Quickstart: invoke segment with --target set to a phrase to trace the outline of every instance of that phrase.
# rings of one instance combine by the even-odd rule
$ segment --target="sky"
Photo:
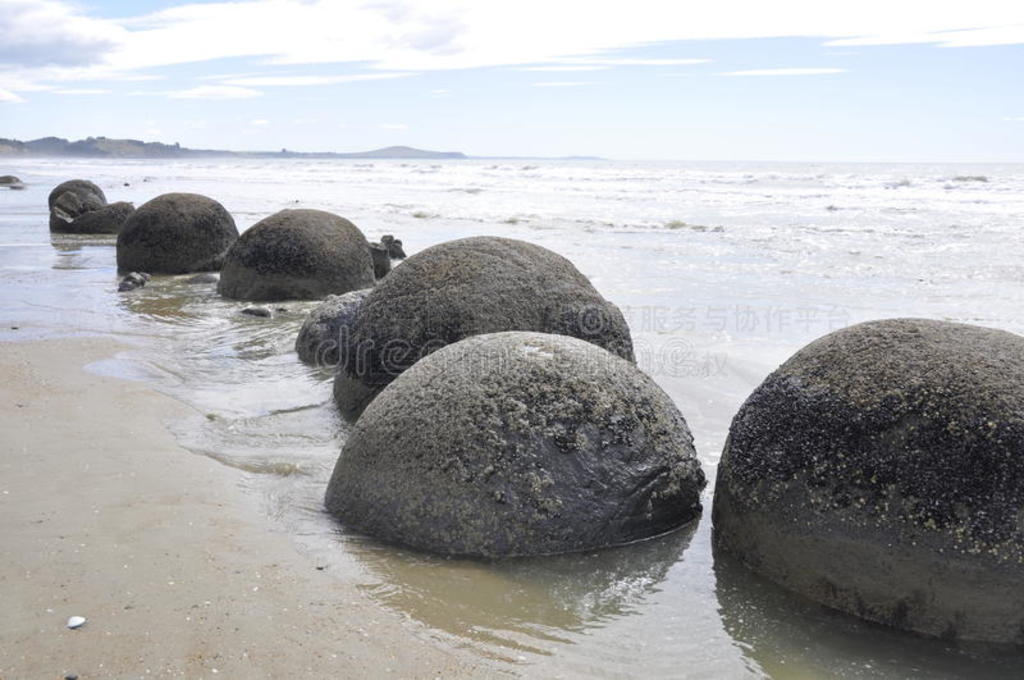
[[[235,2],[0,0],[0,136],[25,140],[52,135],[75,139],[91,136],[126,137],[203,148],[247,150],[354,151],[398,144],[484,156],[592,155],[623,159],[793,161],[1024,162],[1024,2],[977,0],[956,2],[795,0],[691,2],[687,0],[513,0],[239,0]]]

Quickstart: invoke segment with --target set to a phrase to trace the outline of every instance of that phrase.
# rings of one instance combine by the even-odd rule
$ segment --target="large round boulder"
[[[171,193],[159,196],[140,206],[124,223],[117,239],[117,264],[120,271],[143,271],[151,273],[177,274],[218,270],[228,249],[239,236],[233,219],[219,202],[204,196],[187,193]]]
[[[89,212],[95,211],[107,206],[107,200],[102,189],[92,182],[87,180],[76,179],[61,183],[51,191],[48,197],[49,219],[50,230],[54,232],[68,232],[68,224],[77,218]]]
[[[371,391],[381,389],[418,360],[441,347],[474,335],[517,330],[569,335],[588,341],[629,360],[634,360],[630,331],[620,310],[602,297],[568,259],[542,247],[518,240],[496,237],[473,237],[438,244],[411,257],[381,280],[366,300],[356,320],[349,351],[335,391],[342,413],[355,417],[361,408],[347,400],[345,386],[359,382]]]
[[[347,353],[347,346],[351,336],[351,328],[357,312],[372,289],[362,289],[339,295],[331,295],[309,313],[303,323],[297,336],[295,347],[301,361],[316,365],[337,366],[341,354]]]
[[[627,543],[662,533],[698,518],[704,478],[686,422],[669,397],[632,363],[590,343],[572,337],[528,332],[508,332],[472,337],[439,350],[404,372],[369,405],[342,449],[327,490],[325,507],[345,525],[388,541],[442,554],[489,557],[570,552]]]
[[[719,468],[713,514],[715,545],[779,584],[826,605],[877,622],[934,636],[1024,643],[1024,431],[1024,338],[1007,332],[954,323],[912,319],[897,319],[860,324],[831,334],[806,346],[767,378],[748,399],[734,419]]]
[[[281,211],[264,219],[245,232],[231,248],[225,259],[218,290],[224,296],[236,299],[267,301],[290,299],[318,299],[330,294],[340,294],[374,285],[374,271],[368,242],[360,230],[345,218],[320,210],[299,209]]]
[[[134,213],[135,209],[131,203],[125,202],[115,202],[101,208],[83,213],[69,222],[61,220],[58,228],[52,229],[54,232],[86,234],[117,234],[130,216]]]

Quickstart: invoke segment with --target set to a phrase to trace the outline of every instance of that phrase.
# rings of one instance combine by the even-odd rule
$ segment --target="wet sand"
[[[120,345],[104,338],[0,343],[0,441],[4,450],[0,463],[0,679],[81,677],[296,678],[353,677],[453,678],[499,676],[479,659],[416,632],[396,614],[369,600],[352,585],[298,553],[289,537],[275,531],[226,467],[180,448],[165,427],[166,420],[184,415],[187,407],[136,382],[100,377],[82,367],[113,354]],[[86,616],[86,626],[72,631],[65,626],[70,615]]]

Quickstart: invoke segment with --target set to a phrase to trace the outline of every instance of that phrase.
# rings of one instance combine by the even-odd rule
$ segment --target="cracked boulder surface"
[[[635,365],[588,342],[566,336],[527,332],[507,332],[475,336],[442,348],[414,365],[380,393],[364,412],[342,450],[326,493],[326,508],[346,526],[390,542],[447,555],[498,557],[572,552],[622,544],[661,534],[698,518],[701,510],[700,493],[706,482],[686,422],[669,397]]]
[[[825,605],[886,625],[944,638],[1024,643],[1024,491],[1024,338],[1012,333],[963,324],[917,319],[894,319],[860,324],[833,333],[807,345],[767,378],[748,399],[734,419],[718,471],[713,514],[715,546],[778,583]]]

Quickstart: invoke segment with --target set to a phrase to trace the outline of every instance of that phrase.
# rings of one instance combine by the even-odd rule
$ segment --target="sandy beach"
[[[187,407],[138,383],[93,375],[82,367],[116,352],[118,344],[105,338],[0,343],[0,422],[5,452],[0,467],[0,583],[4,615],[0,621],[0,679],[59,678],[72,674],[83,678],[186,677],[190,678],[483,677],[495,674],[478,661],[413,633],[396,614],[367,599],[357,589],[298,553],[289,538],[269,525],[226,467],[180,448],[165,427],[167,419],[183,415]],[[88,623],[75,631],[65,627],[69,616],[85,616]]]

